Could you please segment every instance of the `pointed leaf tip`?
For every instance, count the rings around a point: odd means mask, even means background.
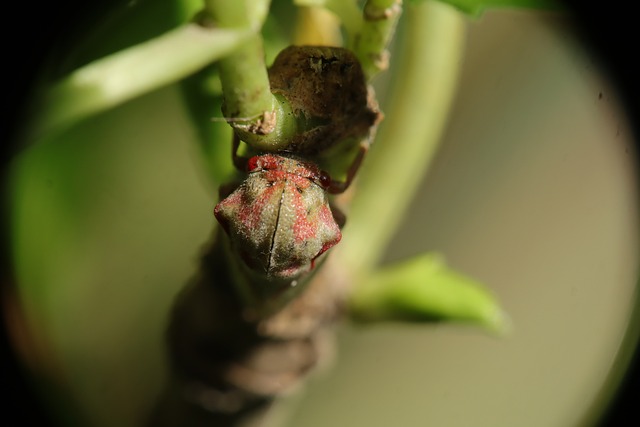
[[[452,321],[470,323],[484,328],[499,336],[507,335],[512,329],[510,318],[503,310],[496,299],[482,284],[455,271],[447,266],[442,256],[435,253],[428,253],[375,272],[357,286],[352,293],[350,303],[350,311],[353,318],[359,321],[404,321],[417,322],[440,321]]]

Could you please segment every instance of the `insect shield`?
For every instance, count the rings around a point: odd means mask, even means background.
[[[214,214],[229,237],[232,248],[239,256],[245,267],[269,281],[288,286],[301,275],[311,271],[317,258],[341,240],[341,232],[334,218],[328,201],[327,190],[330,184],[330,178],[319,170],[315,164],[281,156],[268,154],[248,159],[248,176],[238,188],[215,207]]]
[[[351,148],[356,149],[362,145],[368,146],[371,134],[381,117],[372,89],[368,88],[364,74],[356,56],[349,49],[320,46],[290,46],[279,53],[269,71],[269,78],[272,92],[286,99],[298,124],[298,131],[290,140],[285,150],[307,157],[316,163],[321,159],[329,156],[329,163],[342,162],[346,160],[343,153]]]

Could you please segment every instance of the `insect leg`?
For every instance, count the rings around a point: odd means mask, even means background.
[[[333,218],[340,229],[342,229],[344,226],[346,222],[346,216],[342,210],[330,202],[331,203],[329,203]]]
[[[222,200],[229,196],[232,193],[239,187],[241,183],[237,182],[231,182],[227,183],[224,183],[220,185],[218,194],[219,196],[219,200]]]
[[[238,151],[240,144],[240,140],[238,136],[237,136],[234,131],[233,135],[232,150],[232,160],[234,165],[238,170],[242,171],[246,171],[248,158],[244,157],[238,155]]]
[[[336,181],[332,181],[327,191],[332,194],[338,194],[343,192],[349,187],[361,165],[365,155],[369,149],[369,145],[368,141],[361,143],[357,154],[350,166],[347,172],[346,180],[344,182]]]

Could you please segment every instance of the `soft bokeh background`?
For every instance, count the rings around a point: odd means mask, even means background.
[[[378,427],[393,426],[571,426],[581,423],[587,409],[592,405],[610,372],[633,308],[638,270],[638,203],[632,137],[611,85],[601,76],[595,60],[572,36],[568,20],[557,15],[504,12],[489,13],[469,26],[468,46],[459,93],[441,150],[386,258],[396,260],[426,250],[442,251],[453,266],[490,285],[512,317],[515,332],[508,339],[498,339],[455,325],[429,327],[394,325],[371,328],[344,328],[341,334],[340,358],[333,371],[312,386],[290,425],[312,427],[332,425],[339,418],[339,425]]]
[[[461,426],[566,426],[579,424],[596,401],[615,360],[633,308],[638,270],[638,203],[632,137],[611,85],[600,73],[595,59],[574,40],[568,20],[558,15],[495,11],[469,24],[468,46],[460,88],[443,146],[386,258],[389,262],[426,250],[443,251],[452,266],[489,285],[513,319],[514,333],[503,340],[460,325],[344,327],[339,332],[339,355],[331,371],[312,381],[290,415],[288,426],[305,427],[334,425],[378,427]],[[46,367],[46,375],[78,415],[96,426],[140,426],[165,381],[163,336],[172,299],[196,269],[198,252],[211,233],[216,190],[209,184],[176,88],[165,88],[80,124],[60,140],[45,142],[24,152],[14,163],[14,236],[17,272],[29,326],[36,339],[24,345],[34,364]]]

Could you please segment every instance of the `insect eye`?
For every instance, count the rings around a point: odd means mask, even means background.
[[[319,180],[322,187],[327,188],[331,185],[331,178],[328,173],[324,172],[326,171],[321,171],[320,174]]]
[[[251,172],[256,170],[257,169],[261,168],[261,165],[259,161],[259,157],[258,156],[254,156],[249,159],[247,163],[247,168],[248,172]]]

